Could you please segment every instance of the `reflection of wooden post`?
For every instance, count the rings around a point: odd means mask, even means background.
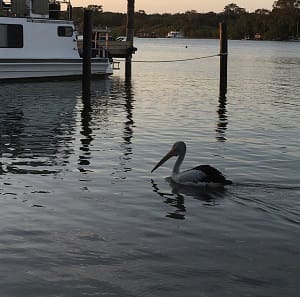
[[[135,1],[133,0],[127,0],[127,22],[126,41],[130,41],[130,48],[127,54],[125,64],[125,76],[126,78],[130,78],[131,76],[132,70],[131,66],[132,58],[133,40],[134,38],[134,7]]]
[[[226,23],[222,23],[219,24],[220,34],[220,78],[219,97],[222,98],[226,98],[227,88],[227,68],[228,48],[227,28]]]
[[[90,95],[91,75],[91,69],[92,47],[92,18],[93,14],[92,10],[85,9],[84,12],[84,22],[83,43],[83,65],[82,72],[83,70],[82,77],[82,87],[83,97],[87,97]]]

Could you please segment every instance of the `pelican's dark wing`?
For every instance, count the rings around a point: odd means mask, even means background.
[[[213,167],[209,165],[200,165],[190,170],[197,170],[202,172],[205,174],[205,178],[203,178],[203,182],[205,182],[210,183],[210,182],[214,183],[227,184],[227,185],[232,184],[232,181],[226,179],[225,177],[220,171]]]

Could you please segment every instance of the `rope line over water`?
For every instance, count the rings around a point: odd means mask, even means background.
[[[164,63],[179,62],[190,61],[204,59],[215,57],[222,55],[223,54],[216,54],[212,55],[206,56],[191,58],[182,59],[164,60],[132,60],[133,63]],[[117,61],[122,61],[120,60],[114,60]]]

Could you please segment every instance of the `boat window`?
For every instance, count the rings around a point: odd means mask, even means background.
[[[0,48],[22,48],[23,46],[23,27],[22,25],[12,24],[0,24]]]
[[[72,37],[73,35],[73,28],[70,26],[59,26],[58,29],[58,36],[63,37]]]

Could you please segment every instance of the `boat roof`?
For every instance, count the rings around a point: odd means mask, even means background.
[[[66,0],[0,0],[0,16],[21,17],[41,18],[45,18],[45,19],[49,18],[49,14],[59,14],[61,8],[61,4],[66,4],[69,9],[71,6],[71,0],[64,1]]]

